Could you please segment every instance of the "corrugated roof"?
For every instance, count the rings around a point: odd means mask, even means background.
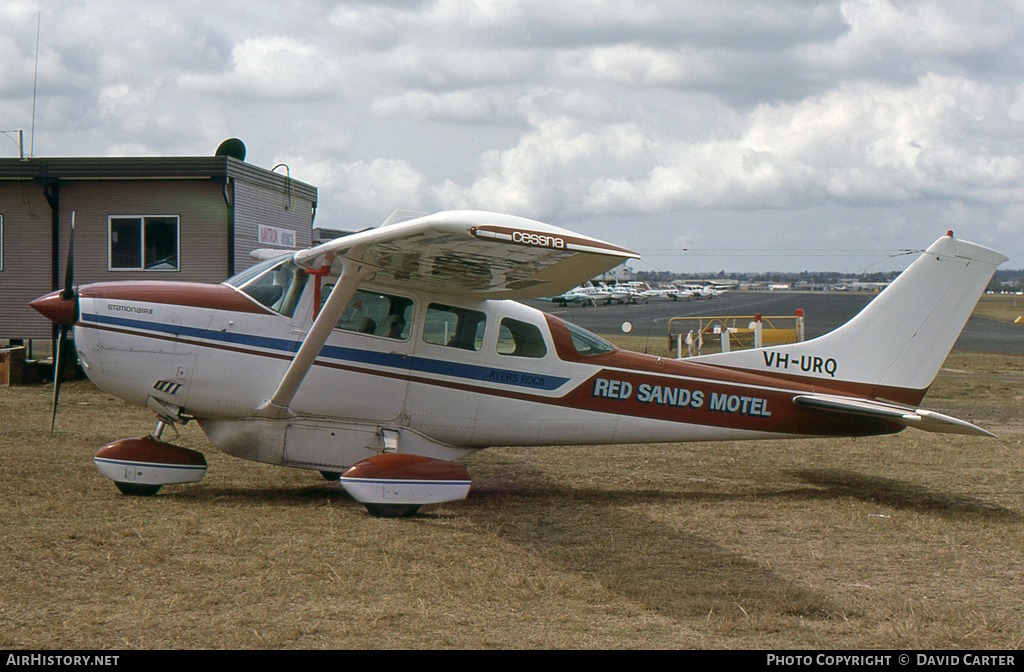
[[[296,196],[316,202],[318,196],[316,187],[231,157],[221,156],[202,156],[198,157],[52,157],[24,159],[0,159],[0,180],[17,180],[54,178],[62,180],[102,180],[117,179],[126,180],[235,179],[283,191],[290,186]]]

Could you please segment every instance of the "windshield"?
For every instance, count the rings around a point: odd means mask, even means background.
[[[227,283],[237,288],[264,306],[287,317],[292,317],[301,296],[308,277],[304,270],[293,262],[290,254],[260,263],[230,278]]]
[[[615,348],[605,340],[574,324],[566,322],[565,325],[569,330],[572,340],[573,345],[578,354],[586,356],[606,353],[614,351]]]
[[[284,255],[260,262],[242,271],[227,279],[225,283],[236,287],[240,287],[248,281],[265,271],[265,270],[282,262],[284,258]]]

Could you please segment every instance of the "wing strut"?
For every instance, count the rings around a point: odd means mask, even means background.
[[[332,330],[352,299],[360,282],[377,270],[375,266],[352,259],[347,255],[345,259],[341,276],[336,284],[271,398],[257,405],[255,409],[257,415],[270,418],[281,418],[294,415],[288,408],[298,389],[322,348]],[[350,255],[357,258],[363,250],[353,249]]]

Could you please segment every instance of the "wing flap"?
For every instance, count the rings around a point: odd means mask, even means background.
[[[506,215],[475,211],[450,211],[403,221],[336,239],[297,253],[295,259],[300,265],[313,266],[317,259],[333,254],[342,263],[358,248],[358,261],[377,269],[372,281],[378,284],[481,298],[530,298],[560,294],[638,255],[624,248],[532,220]]]
[[[796,395],[792,401],[796,405],[837,412],[890,419],[900,422],[907,426],[930,432],[949,433],[997,438],[996,435],[973,424],[947,415],[923,409],[909,408],[868,399],[856,399],[832,395],[816,394]]]

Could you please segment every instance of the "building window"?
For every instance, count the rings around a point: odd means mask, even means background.
[[[108,218],[109,224],[109,270],[162,270],[175,271],[179,270],[179,216],[112,216]]]
[[[0,214],[0,271],[3,271],[3,239],[4,241],[3,232],[3,216],[4,215]]]

